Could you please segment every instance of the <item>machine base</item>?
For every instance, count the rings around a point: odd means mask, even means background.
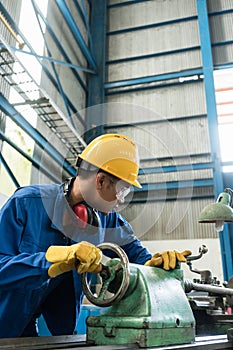
[[[94,339],[94,341],[90,341],[90,343],[94,343],[96,345],[112,345],[116,344],[120,345],[133,344],[137,344],[141,348],[147,348],[153,346],[158,346],[167,345],[171,344],[171,339],[173,339],[173,344],[179,344],[190,343],[189,339],[193,339],[194,335],[194,330],[191,328],[164,328],[156,329],[154,328],[150,329],[114,328],[104,329],[96,327],[88,327],[88,335],[87,339]]]
[[[125,345],[112,345],[96,346],[89,344],[85,341],[85,336],[79,336],[76,335],[72,336],[55,336],[43,337],[11,338],[0,339],[0,350],[7,350],[11,349],[18,350],[64,350],[68,349],[87,350],[137,350],[140,348],[136,345],[131,344]],[[150,347],[146,350],[205,350],[222,350],[233,349],[233,341],[227,339],[227,336],[213,336],[209,337],[200,337],[196,338],[193,344],[176,345],[172,346],[156,347]]]

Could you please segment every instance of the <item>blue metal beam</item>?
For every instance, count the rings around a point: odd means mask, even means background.
[[[195,154],[188,154],[175,156],[169,157],[170,156],[165,157],[149,158],[144,158],[140,159],[140,163],[145,162],[156,161],[160,161],[175,160],[185,159],[189,160],[191,158],[192,160],[192,158],[196,159],[198,157],[205,157],[205,158],[210,156],[210,153],[197,153]]]
[[[214,187],[215,197],[217,198],[219,194],[223,191],[223,181],[221,169],[221,160],[220,145],[218,129],[218,120],[216,103],[213,70],[213,61],[212,57],[210,33],[208,18],[208,12],[206,0],[197,0],[198,21],[200,37],[204,79],[204,83],[206,98],[206,103],[211,151],[212,157],[214,164]],[[230,238],[229,235],[229,230],[227,225],[225,225],[224,231],[219,234],[222,254],[222,258],[224,278],[227,280],[233,275],[233,264]]]
[[[81,7],[78,2],[78,0],[73,0],[73,2],[80,16],[80,19],[81,17],[83,23],[86,27],[86,30],[88,26],[89,28],[89,24],[87,27],[87,21],[88,23],[87,19],[86,12],[84,13],[83,9]]]
[[[107,35],[117,35],[126,33],[131,32],[137,31],[150,29],[152,28],[159,27],[176,24],[176,23],[189,22],[187,21],[197,20],[197,16],[195,15],[193,16],[178,18],[161,22],[152,23],[150,24],[126,28],[107,32]],[[210,13],[209,12],[209,16],[214,16],[219,15],[228,14],[233,12],[233,9],[229,9],[227,10],[223,10]]]
[[[151,125],[165,123],[169,122],[170,123],[174,122],[185,121],[189,120],[206,118],[206,114],[201,114],[203,115],[196,115],[184,116],[176,118],[172,118],[164,119],[166,118],[161,119],[151,120],[147,120],[135,122],[132,123],[134,124],[126,123],[122,124],[120,123],[108,125],[105,126],[105,130],[120,128],[126,128],[130,127],[132,128],[136,126],[149,125]]]
[[[17,25],[12,18],[1,2],[0,3],[0,10],[14,31],[18,34],[29,49],[34,55],[35,53],[35,57],[37,60],[41,65],[46,75],[57,91],[59,91],[59,88],[57,82],[48,69],[45,64],[43,64],[41,60],[40,60],[36,57],[36,53],[26,38],[20,30]],[[78,118],[81,124],[85,127],[85,122],[82,117],[79,113],[77,109],[70,100],[66,94],[65,96],[67,101],[71,110],[72,110],[74,116]],[[71,123],[73,124],[72,117],[71,119]]]
[[[222,10],[211,12],[208,13],[209,18],[211,16],[217,16],[226,14],[233,13],[233,9],[225,9],[227,10]]]
[[[214,186],[213,185],[214,183],[212,178],[210,179],[203,179],[189,180],[173,181],[169,182],[153,183],[141,183],[142,188],[135,188],[134,191],[135,192],[156,191],[161,190],[169,190],[185,188],[206,187]]]
[[[11,179],[16,187],[19,187],[20,185],[13,173],[8,165],[1,152],[0,153],[0,163],[2,163]]]
[[[94,71],[86,68],[77,66],[79,68],[76,68],[76,65],[72,65],[72,61],[63,47],[60,41],[57,37],[55,33],[45,17],[43,15],[36,3],[35,0],[31,0],[35,11],[38,16],[42,19],[45,25],[47,30],[55,44],[59,51],[62,55],[66,61],[65,64],[69,67],[70,67],[74,75],[81,86],[86,92],[87,88],[84,82],[76,70],[77,69],[79,69],[89,73],[94,73]],[[45,38],[44,36],[44,41],[46,41]]]
[[[122,1],[118,3],[110,4],[109,3],[108,8],[119,7],[133,5],[137,3],[145,2],[148,1],[152,1],[150,0],[130,0],[126,1],[122,2]]]
[[[195,45],[197,46],[188,47],[172,50],[171,50],[160,52],[153,53],[144,55],[127,57],[116,59],[111,60],[107,60],[106,63],[108,65],[120,63],[129,62],[138,60],[142,60],[169,55],[178,54],[185,52],[185,53],[188,52],[198,50],[200,50],[200,45]],[[223,42],[218,42],[212,43],[212,47],[216,47],[220,46],[231,45],[233,44],[233,40],[227,40]]]
[[[44,152],[48,153],[62,168],[70,174],[70,176],[75,176],[76,172],[74,168],[72,167],[70,163],[65,160],[64,161],[64,156],[57,151],[45,138],[45,137],[34,128],[32,127],[30,123],[28,123],[26,119],[24,119],[22,115],[8,102],[4,96],[0,93],[0,109],[7,115],[21,128],[44,150]]]
[[[200,50],[200,46],[198,45],[196,46],[188,47],[172,50],[171,50],[160,52],[153,53],[144,55],[127,57],[117,59],[109,60],[106,61],[106,64],[110,65],[111,64],[122,63],[131,61],[148,59],[156,57],[166,56],[167,55],[178,54],[191,51]]]
[[[38,169],[43,173],[49,178],[53,181],[58,182],[62,181],[52,174],[51,175],[51,171],[50,171],[37,161],[31,157],[21,149],[8,138],[0,131],[0,139],[1,139],[6,142],[19,153],[30,162],[31,162],[34,167]]]
[[[208,195],[204,194],[206,195],[192,195],[191,197],[189,196],[182,195],[171,197],[166,196],[162,197],[153,198],[149,198],[146,196],[143,198],[133,198],[132,200],[128,201],[127,202],[127,198],[124,203],[137,204],[159,202],[178,201],[182,201],[189,200],[187,201],[194,200],[201,200],[206,199],[204,200],[211,198],[212,200],[213,196],[214,195]]]
[[[68,101],[63,89],[59,76],[57,72],[56,66],[53,61],[50,61],[51,67],[55,77],[60,94],[61,95],[68,115],[71,121],[73,127],[75,127],[75,125],[73,121],[72,115]],[[52,55],[44,35],[42,27],[40,22],[39,17],[36,11],[35,6],[34,9],[39,26],[41,33],[44,39],[45,49],[46,47],[48,55],[51,59]]]
[[[82,36],[80,31],[76,24],[76,23],[69,9],[64,0],[55,0],[58,7],[68,26],[75,40],[83,54],[92,68],[96,71],[97,68],[95,60]]]
[[[217,198],[219,192],[221,192],[223,188],[223,183],[221,171],[221,167],[219,166],[221,157],[219,136],[218,127],[218,119],[216,102],[213,69],[213,65],[210,36],[208,18],[208,13],[207,9],[206,0],[197,0],[198,20],[200,36],[201,48],[202,61],[203,67],[204,81],[204,85],[206,97],[206,104],[208,123],[210,139],[211,151],[213,160],[216,164],[215,165],[215,193]]]
[[[225,69],[229,69],[233,68],[233,61],[231,62],[226,63],[222,64],[219,64],[215,65],[215,70]]]
[[[190,171],[205,169],[213,169],[214,167],[214,163],[212,162],[207,162],[203,163],[187,164],[178,165],[155,167],[150,167],[144,168],[139,170],[139,175],[153,174],[158,173],[165,173],[174,172],[187,171],[192,170]]]
[[[162,74],[150,76],[136,78],[123,80],[121,81],[109,82],[104,85],[105,89],[109,89],[125,87],[135,85],[141,84],[145,84],[172,79],[176,79],[177,78],[193,76],[203,74],[203,70],[201,68],[199,69],[188,70],[176,72],[164,74]]]
[[[171,88],[177,86],[185,85],[189,84],[202,82],[202,80],[203,80],[201,76],[198,76],[197,79],[193,80],[185,81],[182,82],[178,80],[180,79],[172,79],[174,80],[173,82],[157,84],[143,84],[139,85],[135,87],[134,86],[132,87],[120,89],[108,90],[105,93],[105,95],[113,95],[117,94],[134,93],[140,91],[150,90],[161,89],[170,87]]]
[[[86,119],[88,135],[86,141],[89,141],[95,137],[100,135],[104,133],[104,126],[105,122],[104,111],[105,93],[104,89],[105,75],[106,45],[106,38],[107,4],[107,0],[94,0],[91,4],[91,13],[90,26],[92,34],[93,42],[93,48],[96,59],[98,70],[96,76],[92,75],[88,77],[88,96],[87,107],[98,105],[98,108],[94,109],[90,108],[87,109],[87,121]],[[93,129],[93,125],[97,125],[95,129]]]
[[[61,65],[71,68],[72,68],[75,70],[80,70],[84,72],[94,74],[94,71],[87,68],[83,67],[70,63],[55,59],[51,57],[35,54],[31,52],[26,51],[12,46],[10,46],[11,50],[22,53],[27,55],[31,55],[45,61],[47,61]],[[2,48],[6,48],[4,44],[1,43],[0,46]]]
[[[139,26],[126,28],[118,30],[107,32],[107,35],[116,35],[132,32],[143,30],[147,30],[152,28],[165,26],[168,25],[173,25],[173,24],[185,22],[190,21],[197,20],[197,16],[196,15],[194,16],[184,17],[166,21],[161,22],[153,23],[146,25]]]
[[[89,24],[89,20],[85,5],[84,0],[81,0],[81,4],[82,8],[80,6],[78,2],[78,0],[73,0],[75,5],[82,20],[86,28],[88,35],[89,45],[92,56],[94,56],[93,43],[92,37]]]

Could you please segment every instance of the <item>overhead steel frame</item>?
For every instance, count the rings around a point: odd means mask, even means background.
[[[76,42],[90,66],[92,68],[96,71],[96,62],[87,45],[83,38],[81,33],[75,22],[73,17],[69,9],[64,0],[55,0],[58,7],[67,23],[70,30]]]
[[[86,13],[84,14],[76,0],[74,2],[88,30],[89,46],[87,46],[64,0],[56,0],[56,3],[68,26],[73,36],[80,48],[90,67],[94,72],[94,74],[89,74],[87,78],[88,83],[87,90],[87,96],[86,127],[85,140],[87,143],[95,137],[104,133],[104,126],[105,122],[104,111],[105,94],[104,85],[105,79],[106,45],[107,0],[89,0],[90,10],[90,18],[88,23],[88,21]],[[98,113],[94,114],[90,107],[99,105]]]
[[[7,100],[0,92],[0,102],[1,110],[7,115],[19,126],[43,149],[62,167],[71,175],[69,176],[75,176],[75,169],[71,167],[70,163],[64,160],[64,159],[63,155],[58,152],[44,137],[43,135],[34,128],[31,125]]]
[[[30,162],[38,169],[49,178],[53,181],[58,182],[60,182],[60,179],[59,179],[49,172],[47,168],[45,168],[42,164],[31,157],[21,149],[14,143],[8,138],[0,131],[0,140],[2,140],[6,142],[20,154],[26,159]],[[9,167],[2,154],[1,152],[0,154],[0,162],[2,162],[6,170],[7,171],[16,187],[19,187],[20,185],[16,178]]]
[[[89,20],[85,8],[84,1],[82,1],[80,6],[77,0],[74,0],[74,4],[86,28],[88,35],[89,45],[86,44],[78,27],[69,9],[64,0],[56,0],[56,3],[70,31],[86,60],[89,67],[86,68],[73,65],[71,60],[51,27],[37,5],[35,0],[31,0],[40,28],[41,28],[40,20],[44,22],[46,29],[54,43],[64,59],[64,62],[53,59],[50,52],[45,36],[41,30],[48,53],[48,57],[37,55],[10,15],[1,3],[0,10],[14,31],[20,38],[30,51],[24,51],[24,50],[11,47],[11,51],[20,51],[23,53],[33,55],[41,65],[44,72],[54,87],[62,96],[67,113],[73,126],[72,113],[76,115],[86,131],[91,131],[93,124],[98,126],[86,136],[88,140],[104,132],[104,105],[98,116],[87,112],[86,121],[84,121],[73,104],[65,93],[63,89],[56,71],[54,63],[66,65],[72,72],[83,90],[88,94],[87,107],[104,103],[105,60],[106,22],[107,4],[106,0],[89,1],[91,19]],[[45,142],[42,136],[34,129],[31,126],[7,101],[3,96],[1,96],[0,103],[2,110],[15,121],[17,120],[17,124],[27,133],[33,138],[36,143],[42,147]],[[47,143],[46,151],[55,159],[61,164],[62,160],[59,154],[53,147]],[[73,177],[76,171],[71,167],[69,163],[63,162],[63,168]],[[83,71],[88,74],[88,86],[80,77],[77,70]],[[43,64],[42,60],[48,60],[51,64],[54,75],[51,74],[47,67]],[[7,171],[15,185],[19,185],[12,172]],[[36,162],[31,158],[32,163],[37,167]],[[92,22],[90,28],[89,21]],[[5,165],[6,161],[2,159]]]
[[[40,65],[41,65],[44,72],[57,91],[63,96],[63,100],[67,111],[69,110],[72,111],[68,114],[72,122],[71,112],[78,117],[80,122],[85,123],[79,115],[77,109],[72,102],[64,92],[62,89],[61,85],[59,85],[59,83],[50,72],[46,66],[38,57],[38,56],[31,45],[28,41],[27,39],[20,30],[17,25],[8,12],[0,2],[0,10],[3,14],[7,21],[10,25],[16,34],[21,38],[23,43],[27,46],[30,51],[37,60]]]
[[[76,115],[82,125],[85,127],[85,122],[79,114],[77,110],[63,90],[57,74],[54,63],[64,64],[71,70],[83,90],[87,93],[87,86],[80,77],[77,71],[78,70],[84,71],[85,73],[92,74],[96,74],[96,66],[92,50],[89,51],[89,49],[85,43],[77,26],[69,10],[64,1],[56,1],[58,7],[78,45],[80,46],[80,50],[87,60],[92,69],[73,65],[68,55],[55,34],[52,28],[44,17],[37,5],[35,0],[31,0],[39,24],[41,29],[40,19],[43,21],[50,36],[54,42],[58,50],[64,58],[65,62],[52,59],[46,40],[43,34],[46,48],[47,47],[49,57],[46,57],[37,55],[8,12],[0,2],[0,10],[13,30],[15,34],[19,35],[22,41],[30,51],[24,53],[33,55],[41,65],[43,70],[55,88],[62,95],[67,113],[70,118],[71,125],[75,125],[73,123],[71,112]],[[42,137],[35,129],[34,131],[28,122],[11,106],[3,96],[1,96],[0,106],[4,112],[14,120],[17,115],[17,124],[27,133],[32,136],[35,142],[42,147],[45,142]],[[64,170],[68,172],[71,176],[75,176],[75,169],[67,162],[63,158],[63,163],[58,151],[56,151],[53,146],[47,143],[46,151],[52,157],[57,160],[59,164],[63,166]],[[82,9],[76,0],[74,2],[74,3],[88,32],[90,48],[92,45],[92,40],[87,15],[85,12],[84,3],[82,0]],[[52,66],[54,77],[49,71],[42,61],[43,60],[48,59]],[[7,171],[16,186],[19,185],[11,171]],[[11,51],[18,51],[25,52],[21,49],[18,49],[11,47]],[[37,167],[35,160],[31,159],[32,163]],[[6,167],[6,162],[2,158],[2,162]],[[81,144],[85,144],[84,140]],[[44,171],[41,167],[40,170]]]

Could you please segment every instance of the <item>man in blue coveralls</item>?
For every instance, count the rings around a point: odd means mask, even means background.
[[[115,243],[122,247],[128,257],[130,262],[152,266],[160,266],[167,270],[175,268],[177,261],[186,261],[186,256],[192,253],[188,250],[181,253],[174,251],[168,251],[152,256],[149,252],[134,235],[130,225],[114,208],[120,203],[124,203],[124,197],[129,193],[131,185],[141,188],[137,178],[139,166],[136,146],[130,138],[119,134],[107,134],[94,139],[79,156],[77,163],[78,169],[77,176],[66,181],[62,184],[34,185],[18,188],[2,208],[0,212],[0,338],[12,337],[37,336],[36,319],[42,314],[52,335],[73,335],[83,297],[80,274],[86,272],[97,272],[100,264],[102,253],[96,245],[105,242]]]

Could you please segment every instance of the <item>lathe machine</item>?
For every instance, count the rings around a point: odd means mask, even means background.
[[[126,255],[122,249],[115,244],[105,243],[99,246],[102,251],[110,250],[118,257],[110,259],[106,258],[102,265],[102,270],[98,275],[82,274],[82,281],[83,290],[88,300],[93,304],[103,308],[103,312],[97,316],[91,316],[87,318],[87,334],[81,336],[77,335],[69,336],[28,338],[0,339],[0,349],[92,349],[99,350],[138,349],[143,348],[152,349],[233,349],[233,316],[230,311],[233,304],[233,294],[232,281],[221,285],[219,281],[213,277],[209,270],[200,271],[192,268],[193,261],[202,257],[207,251],[205,246],[201,247],[198,255],[187,257],[187,263],[191,271],[199,275],[197,279],[191,281],[183,279],[183,272],[180,266],[171,271],[134,264],[130,264]]]

